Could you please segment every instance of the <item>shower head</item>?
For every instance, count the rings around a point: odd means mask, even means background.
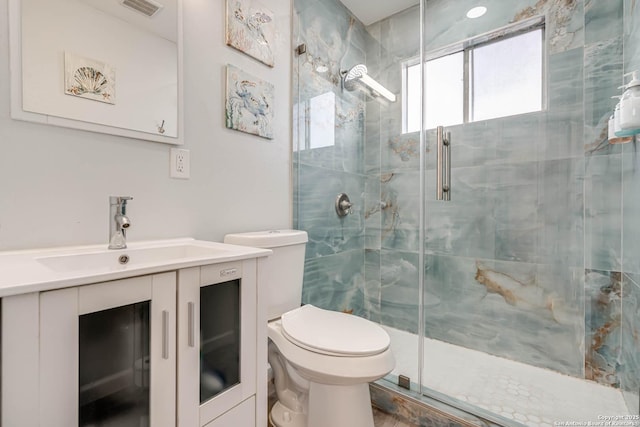
[[[343,73],[344,75],[343,80],[344,84],[344,88],[350,91],[352,91],[356,88],[356,84],[357,80],[361,78],[362,76],[367,74],[368,70],[365,64],[358,64],[353,67],[349,70]]]
[[[396,96],[390,91],[368,75],[368,68],[363,64],[357,64],[349,70],[343,72],[343,85],[344,89],[351,91],[355,90],[359,84],[362,84],[369,89],[372,96],[382,96],[392,102],[396,102]]]

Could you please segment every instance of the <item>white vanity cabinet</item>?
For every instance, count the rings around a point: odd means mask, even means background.
[[[178,422],[179,426],[202,427],[256,393],[256,270],[255,261],[238,264],[219,264],[180,270],[178,274]]]
[[[258,316],[257,297],[257,259],[250,259],[192,267],[117,280],[8,296],[2,298],[2,426],[37,426],[60,427],[109,426],[195,427],[216,426],[250,427],[266,421],[263,416],[256,416],[256,403],[266,399],[265,392],[257,390],[257,354],[264,354],[263,349],[256,349],[262,321]]]
[[[243,402],[226,413],[205,426],[206,427],[229,427],[253,425],[268,425],[266,424],[256,424],[256,415],[253,409],[255,405],[255,399],[253,397]]]
[[[132,426],[145,425],[167,427],[174,425],[175,409],[176,356],[175,352],[176,272],[159,274],[77,287],[42,292],[39,297],[40,313],[39,402],[40,426],[92,426],[97,425]]]

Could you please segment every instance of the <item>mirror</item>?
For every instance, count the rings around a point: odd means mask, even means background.
[[[10,30],[12,94],[12,118],[173,144],[182,144],[181,43],[180,0],[10,0]]]

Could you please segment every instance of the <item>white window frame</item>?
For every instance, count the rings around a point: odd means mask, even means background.
[[[463,52],[464,56],[463,65],[463,120],[462,124],[474,122],[470,119],[471,99],[470,95],[471,83],[470,52],[476,48],[504,40],[530,32],[541,30],[542,43],[541,48],[541,109],[536,111],[517,114],[527,114],[547,111],[548,92],[547,87],[547,63],[545,21],[545,16],[537,16],[458,42],[424,54],[424,63],[456,53]],[[409,88],[408,73],[410,68],[420,63],[420,57],[415,57],[401,63],[402,90],[402,133],[416,132],[419,130],[408,130],[408,92]],[[422,124],[426,123],[425,113],[427,114],[424,107],[425,103],[423,98],[421,108],[423,116]],[[423,87],[425,83],[424,75],[420,85],[420,92],[424,92]],[[508,115],[495,118],[510,117]]]

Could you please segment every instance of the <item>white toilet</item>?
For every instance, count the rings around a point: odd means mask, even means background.
[[[274,253],[268,259],[266,273],[270,279],[267,284],[269,298],[268,309],[269,362],[272,368],[278,401],[274,406],[269,416],[271,423],[277,427],[374,427],[368,382],[376,380],[391,372],[395,365],[388,334],[379,325],[357,316],[318,308],[311,305],[300,306],[301,302],[305,248],[307,240],[307,232],[294,230],[273,230],[269,231],[232,234],[225,236],[225,243],[271,249]]]

